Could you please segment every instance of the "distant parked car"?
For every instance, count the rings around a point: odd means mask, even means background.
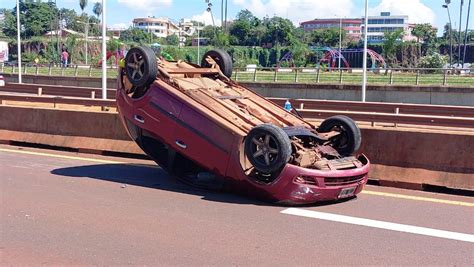
[[[5,81],[3,76],[1,74],[0,76],[0,86],[5,86]]]
[[[317,127],[291,112],[291,108],[286,110],[231,80],[232,68],[232,58],[224,51],[219,49],[207,51],[202,60],[201,66],[181,61],[174,62],[156,58],[154,51],[147,47],[136,47],[129,50],[121,69],[118,82],[117,101],[120,116],[131,138],[164,169],[180,177],[207,177],[216,177],[216,181],[222,181],[236,191],[274,202],[289,204],[314,203],[318,201],[344,199],[358,194],[367,182],[370,161],[363,155],[353,156],[361,144],[360,128],[347,116],[336,116],[326,119]]]

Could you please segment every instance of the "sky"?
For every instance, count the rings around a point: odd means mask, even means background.
[[[248,9],[255,15],[259,17],[276,15],[290,19],[296,25],[303,21],[319,18],[344,17],[363,17],[365,0],[232,0],[228,0],[228,18],[232,20],[241,9]],[[188,18],[212,24],[211,15],[206,11],[207,5],[204,0],[107,0],[107,25],[112,26],[130,26],[133,18],[150,16],[163,17],[168,17],[176,21],[182,18]],[[437,27],[440,34],[448,19],[446,9],[442,8],[443,0],[369,0],[369,15],[378,15],[382,11],[388,11],[395,15],[408,15],[410,23],[430,23]],[[459,28],[459,5],[462,0],[451,0],[450,10],[454,28]],[[56,0],[57,4],[60,8],[64,7],[74,9],[79,13],[79,0]],[[216,24],[220,24],[220,0],[210,0],[213,4],[213,12]],[[0,0],[0,8],[11,8],[15,6],[16,0]],[[468,0],[465,0],[462,26],[464,30]],[[92,5],[98,0],[90,0],[85,11],[92,14]],[[474,11],[472,11],[469,28],[474,29]]]

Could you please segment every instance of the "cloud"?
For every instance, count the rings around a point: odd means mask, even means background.
[[[373,8],[369,8],[369,15],[378,15],[382,12],[387,11],[391,12],[392,15],[409,15],[409,23],[428,23],[435,24],[435,13],[431,8],[424,4],[419,0],[382,0],[380,4]]]
[[[126,6],[132,9],[143,11],[150,11],[164,6],[167,7],[171,6],[173,2],[173,0],[118,0],[118,3]]]
[[[110,25],[109,24],[108,28],[113,29],[126,29],[130,27],[131,25],[131,23],[118,23]]]
[[[212,18],[210,12],[205,11],[201,14],[199,14],[192,16],[192,20],[204,23],[206,25],[213,25]],[[216,26],[220,26],[221,25],[220,16],[219,18],[214,15],[214,21]]]
[[[258,17],[269,16],[271,17],[275,15],[287,18],[293,21],[294,25],[299,25],[299,23],[316,18],[329,18],[337,16],[340,17],[353,17],[355,13],[354,8],[353,0],[272,0],[266,1],[262,0],[233,0],[233,3],[243,9],[248,9],[255,15]]]

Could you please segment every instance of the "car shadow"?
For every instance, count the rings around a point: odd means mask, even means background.
[[[243,197],[227,191],[215,191],[193,187],[180,181],[174,176],[169,174],[158,166],[134,164],[99,164],[97,165],[91,165],[60,168],[52,170],[51,174],[65,177],[80,178],[87,178],[129,185],[139,186],[185,194],[190,194],[199,196],[204,200],[236,204],[257,205],[272,205],[253,199]]]
[[[51,174],[65,177],[94,179],[122,184],[123,185],[131,185],[169,191],[184,194],[189,194],[199,196],[204,200],[234,204],[287,207],[291,206],[308,207],[314,207],[331,205],[352,200],[357,197],[336,201],[327,201],[310,204],[290,205],[282,205],[274,203],[260,201],[258,199],[242,195],[227,189],[223,190],[207,189],[200,187],[196,187],[184,182],[182,178],[178,178],[168,173],[158,166],[153,165],[131,164],[98,164],[92,165],[78,166],[54,169]]]

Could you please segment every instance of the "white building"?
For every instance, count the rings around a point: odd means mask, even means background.
[[[402,41],[407,41],[414,40],[414,38],[411,34],[411,32],[413,25],[408,23],[408,16],[402,15],[393,16],[388,12],[381,12],[380,16],[369,16],[368,21],[368,43],[379,43],[383,42],[384,38],[384,34],[387,32],[394,32],[398,30],[402,30],[404,34]],[[364,30],[364,26],[362,23],[362,33]]]
[[[133,21],[133,27],[140,29],[146,32],[153,33],[155,36],[165,38],[171,35],[179,33],[179,29],[177,25],[167,18],[161,18],[149,17],[147,18],[135,18]]]

